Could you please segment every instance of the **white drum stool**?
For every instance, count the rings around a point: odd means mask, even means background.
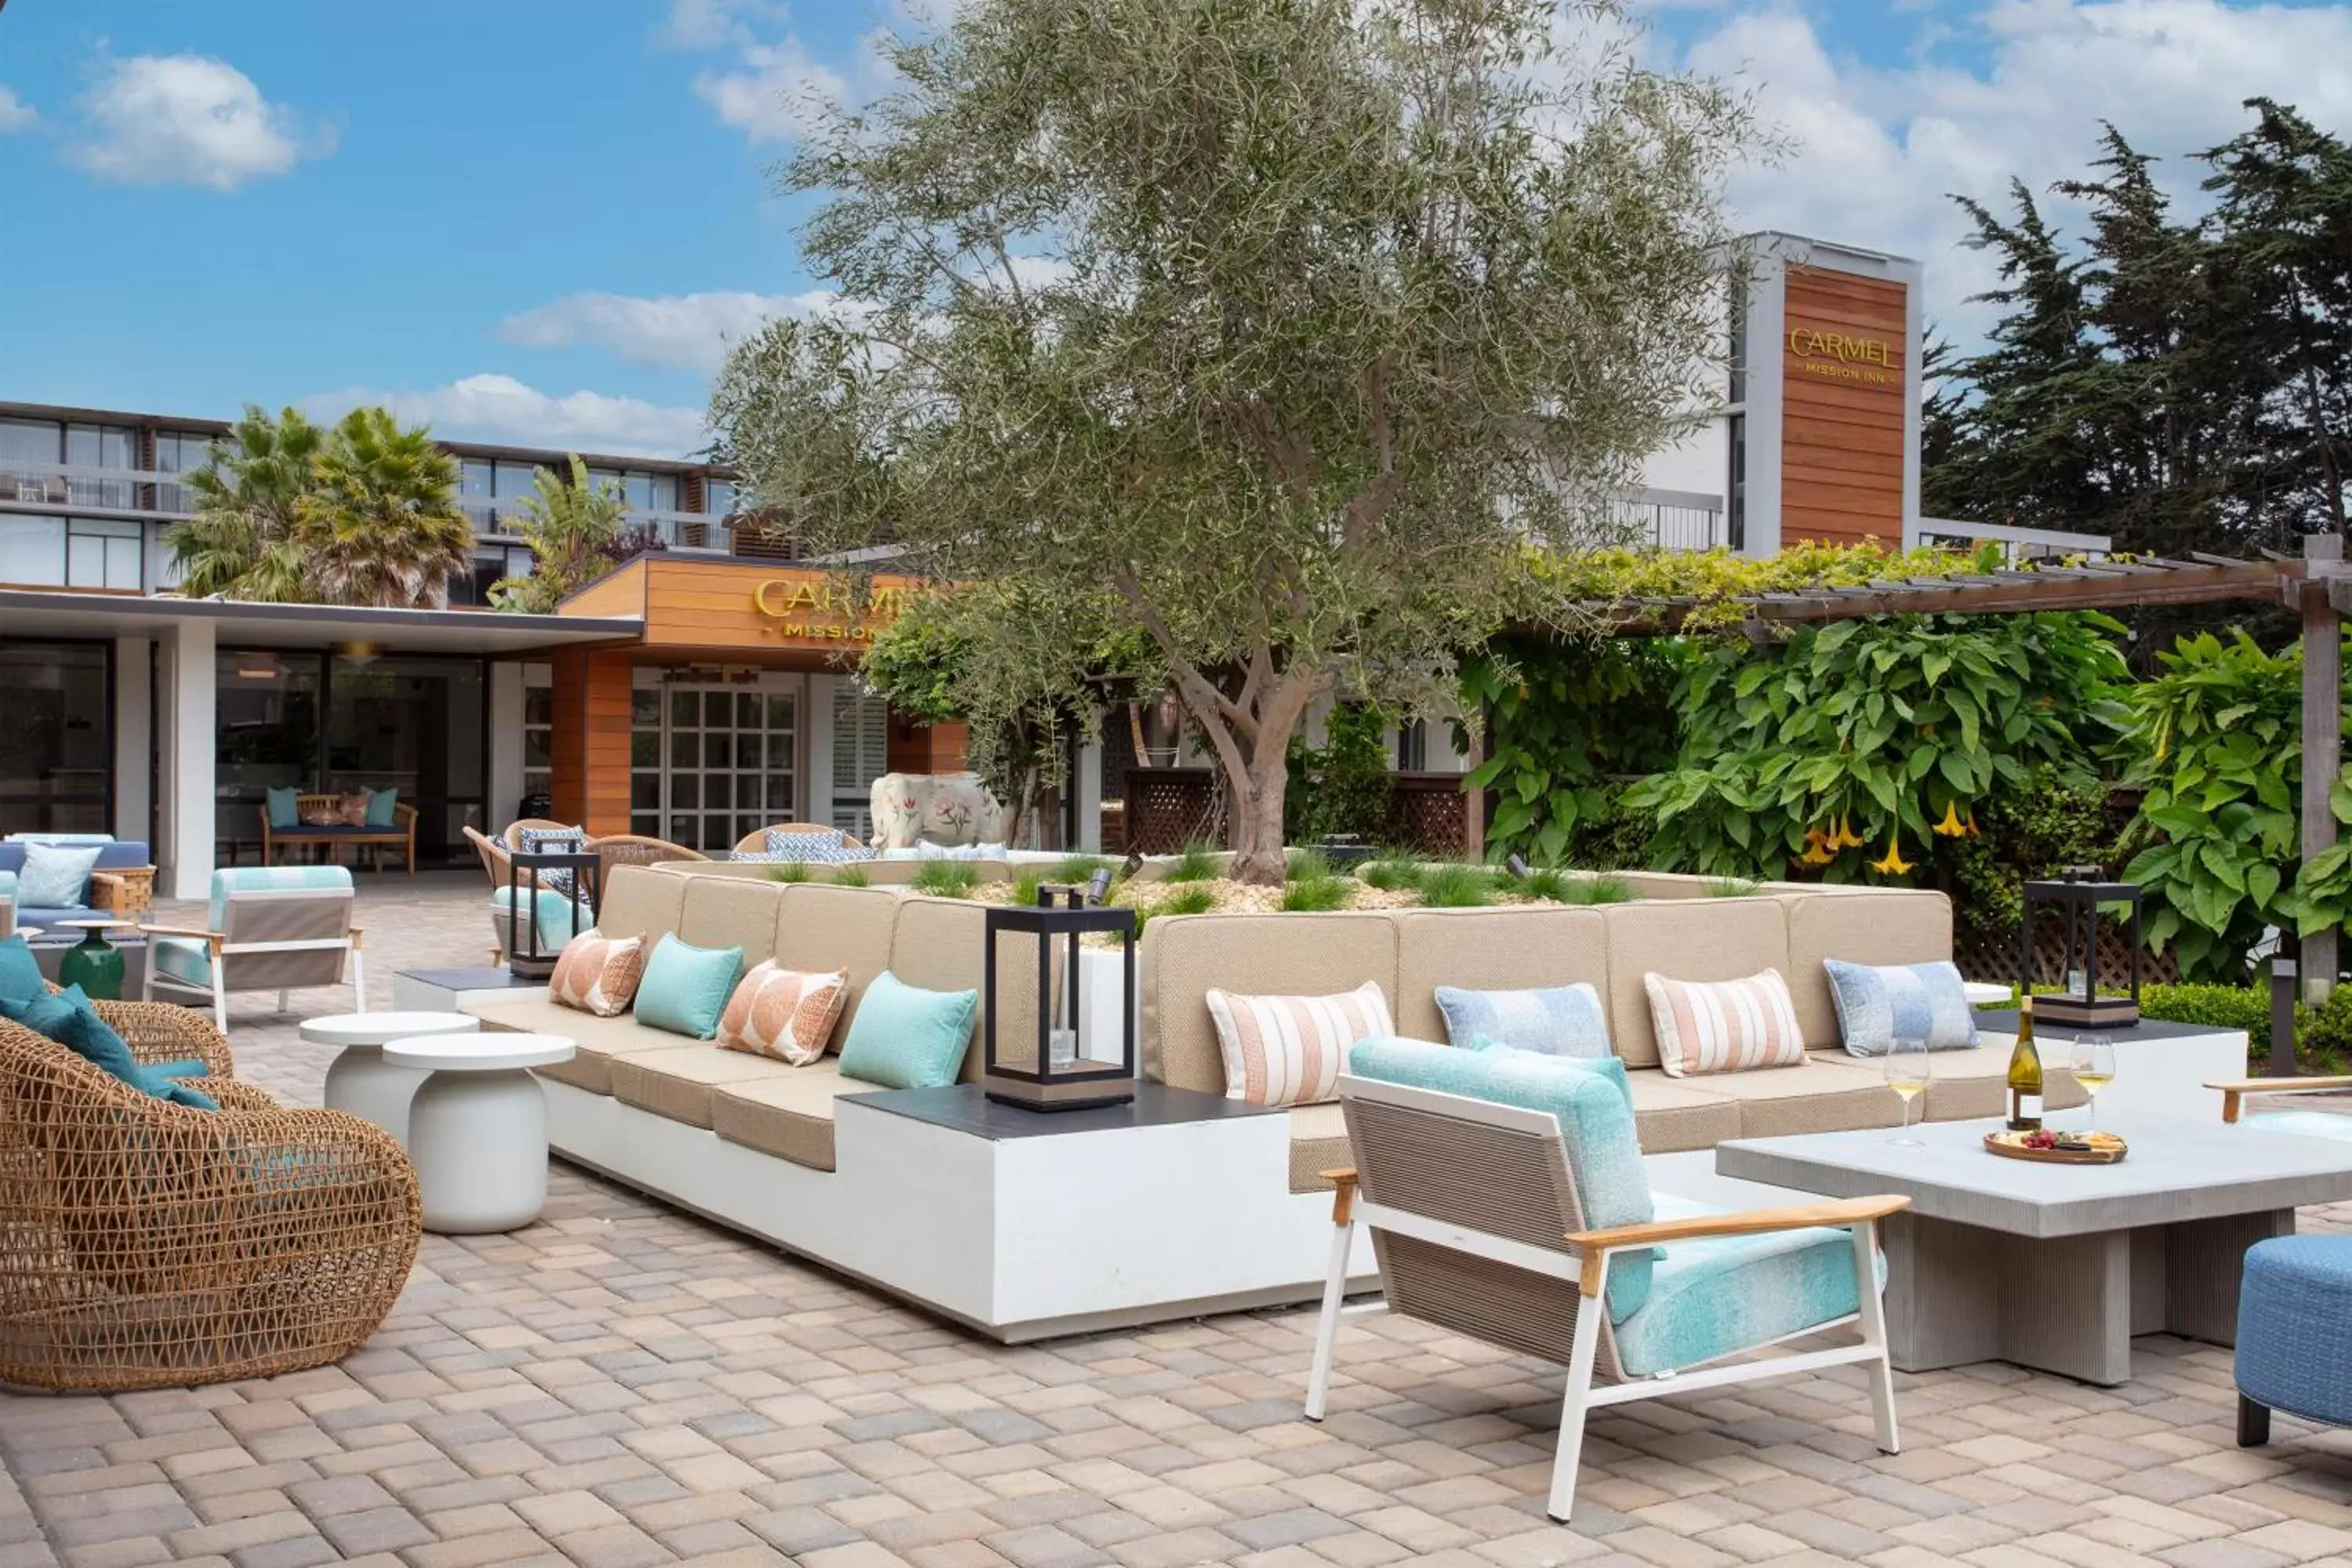
[[[299,1027],[299,1037],[307,1042],[343,1047],[327,1068],[323,1102],[331,1109],[346,1111],[379,1126],[404,1143],[410,1100],[424,1079],[424,1074],[386,1063],[381,1048],[389,1041],[422,1037],[472,1033],[479,1029],[477,1018],[453,1012],[399,1011],[331,1016],[303,1021]]]
[[[410,1100],[406,1145],[420,1184],[424,1228],[441,1235],[510,1231],[536,1221],[545,1201],[548,1156],[544,1094],[530,1068],[566,1061],[574,1055],[574,1041],[561,1037],[493,1031],[391,1041],[383,1049],[388,1064],[429,1074]]]

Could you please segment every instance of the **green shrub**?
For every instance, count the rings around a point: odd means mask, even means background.
[[[1349,902],[1352,890],[1347,880],[1327,875],[1322,877],[1293,879],[1286,884],[1280,908],[1286,912],[1324,912],[1342,908]]]
[[[2141,995],[2141,1011],[2147,1018],[2217,1028],[2243,1029],[2251,1035],[2251,1053],[2258,1058],[2267,1051],[2270,1036],[2270,1002],[2266,987],[2211,984],[2144,984]]]
[[[811,879],[811,868],[805,861],[786,861],[774,864],[767,868],[764,873],[767,879],[779,883],[794,884],[805,882]]]
[[[1496,896],[1496,876],[1486,868],[1464,863],[1453,863],[1431,867],[1421,880],[1419,890],[1422,906],[1432,908],[1473,908],[1492,905]]]
[[[2330,1076],[2345,1073],[2347,1058],[2352,1058],[2352,986],[2338,985],[2317,1009],[2304,1008],[2299,1012],[2298,1066],[2302,1070]],[[2263,1048],[2253,1054],[2258,1064],[2267,1048],[2266,1031]]]
[[[1600,905],[1636,901],[1641,897],[1622,878],[1607,874],[1587,878],[1566,878],[1564,874],[1555,873],[1563,876],[1563,886],[1559,901],[1580,905]]]
[[[1734,877],[1721,877],[1710,880],[1706,886],[1706,896],[1712,898],[1733,898],[1752,896],[1759,890],[1761,884],[1755,880]]]
[[[1306,848],[1290,850],[1286,858],[1286,879],[1292,882],[1310,882],[1332,879],[1337,875],[1328,858],[1318,849]]]
[[[979,881],[979,868],[968,862],[940,859],[921,862],[910,880],[910,887],[917,891],[941,897],[961,898],[968,896]]]
[[[1420,888],[1427,869],[1418,861],[1401,857],[1384,857],[1365,863],[1359,868],[1358,877],[1366,886],[1383,890],[1412,890]]]
[[[1108,858],[1080,853],[1066,856],[1052,867],[1047,879],[1058,883],[1072,883],[1083,886],[1101,868],[1111,868],[1115,871],[1118,863]]]
[[[1219,871],[1215,849],[1207,844],[1197,842],[1187,846],[1168,862],[1161,873],[1160,880],[1171,883],[1199,882],[1215,879]]]
[[[1572,879],[1559,868],[1536,868],[1516,883],[1517,890],[1530,899],[1560,903],[1579,902],[1572,893]]]
[[[866,869],[862,866],[852,863],[840,865],[832,873],[831,880],[835,885],[846,887],[864,888],[870,886],[870,878]]]
[[[1034,908],[1037,903],[1037,893],[1044,880],[1035,869],[1026,869],[1013,880],[1010,900],[1013,906]]]
[[[1184,887],[1150,909],[1138,909],[1137,915],[1139,939],[1149,921],[1164,915],[1192,915],[1211,912],[1216,905],[1216,894],[1211,887],[1197,885]]]

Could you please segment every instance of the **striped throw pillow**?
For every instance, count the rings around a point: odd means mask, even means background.
[[[629,1011],[642,976],[646,954],[643,935],[626,938],[608,937],[592,929],[566,942],[549,980],[549,998],[553,1004],[608,1017]]]
[[[1331,1101],[1349,1047],[1360,1040],[1394,1034],[1384,995],[1377,983],[1368,982],[1353,992],[1329,996],[1247,995],[1211,988],[1205,996],[1219,1039],[1227,1081],[1226,1098],[1270,1108]]]
[[[1768,970],[1743,979],[1714,983],[1677,982],[1652,973],[1643,976],[1664,1069],[1669,1076],[1683,1077],[1803,1065],[1804,1043],[1785,979],[1776,971]]]
[[[846,1001],[846,972],[804,973],[781,968],[771,960],[756,964],[737,985],[720,1018],[716,1037],[720,1047],[771,1057],[796,1066],[809,1066],[822,1058]]]

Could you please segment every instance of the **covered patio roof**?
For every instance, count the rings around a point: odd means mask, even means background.
[[[93,639],[167,635],[175,622],[209,621],[219,644],[254,643],[281,647],[326,647],[341,643],[366,642],[391,652],[425,652],[515,657],[569,645],[636,639],[643,633],[643,617],[626,615],[562,617],[488,611],[406,609],[174,598],[83,592],[0,589],[0,631],[11,636]]]

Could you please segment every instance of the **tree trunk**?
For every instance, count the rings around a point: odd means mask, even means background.
[[[1231,874],[1237,881],[1278,887],[1286,877],[1284,818],[1287,774],[1287,734],[1276,745],[1254,747],[1249,769],[1232,804],[1234,858]]]

